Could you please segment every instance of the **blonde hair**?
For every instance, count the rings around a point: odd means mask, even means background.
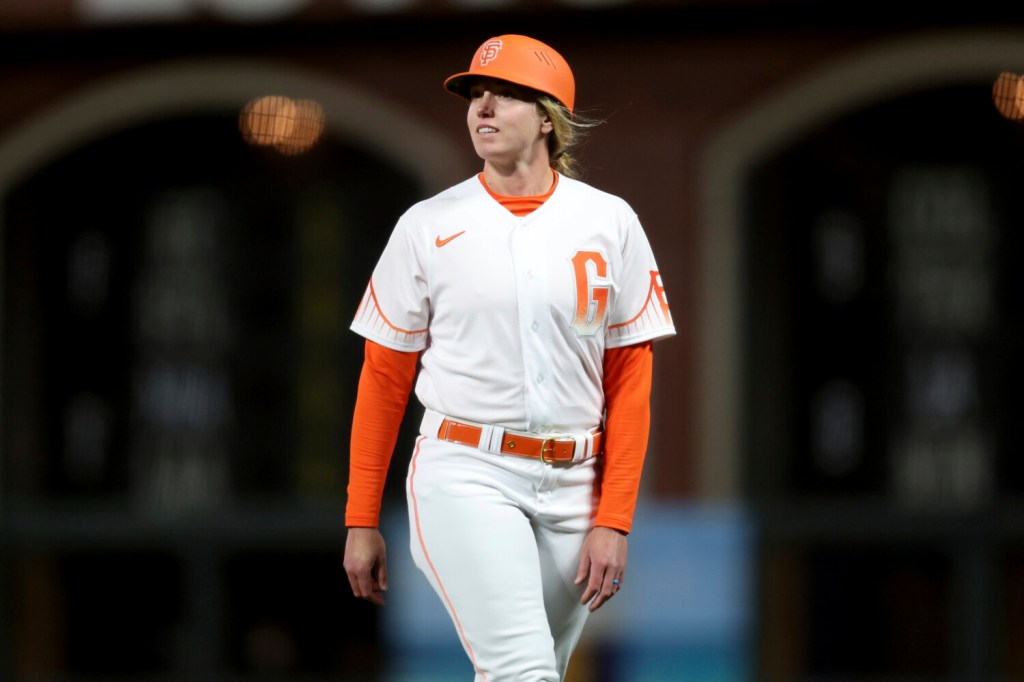
[[[547,139],[551,167],[562,175],[572,178],[578,178],[580,171],[572,153],[582,142],[591,129],[603,122],[578,113],[572,114],[558,101],[548,95],[541,95],[536,102],[540,110],[552,122],[553,128]]]

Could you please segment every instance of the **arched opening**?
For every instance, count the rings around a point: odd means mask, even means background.
[[[742,500],[758,510],[759,679],[771,680],[820,678],[889,679],[1012,677],[1020,675],[1021,618],[995,595],[1020,594],[1024,576],[1020,533],[1000,522],[1022,487],[1013,391],[1020,378],[1020,252],[1015,203],[1024,152],[1024,129],[1000,116],[992,101],[992,86],[1001,71],[1014,70],[1024,41],[1020,35],[950,33],[873,48],[832,66],[753,110],[717,141],[707,171],[704,301],[703,457],[707,492]]]
[[[768,159],[849,113],[915,92],[964,83],[990,87],[996,75],[1018,61],[1024,38],[1020,33],[992,31],[979,34],[962,32],[927,34],[873,47],[821,68],[811,76],[740,113],[710,147],[702,176],[703,232],[700,238],[700,280],[698,408],[700,493],[711,498],[742,495],[743,374],[745,365],[741,343],[748,332],[742,254],[746,247],[749,175]],[[950,137],[962,137],[971,131],[949,130]]]
[[[342,82],[271,64],[205,61],[151,68],[102,83],[40,115],[0,143],[0,301],[0,497],[5,505],[5,591],[20,598],[2,604],[12,641],[0,654],[20,676],[173,675],[196,679],[218,672],[335,675],[377,671],[375,613],[346,595],[341,561],[346,442],[362,344],[347,328],[376,259],[400,213],[412,202],[469,174],[446,151],[449,142],[422,123]],[[317,100],[325,114],[323,137],[301,155],[248,144],[239,131],[239,113],[248,101],[268,94]]]

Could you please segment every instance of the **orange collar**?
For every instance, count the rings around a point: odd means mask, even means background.
[[[552,169],[553,181],[551,186],[544,194],[528,196],[510,196],[497,194],[489,187],[482,172],[478,176],[481,183],[490,195],[494,199],[504,207],[518,217],[522,217],[528,215],[545,203],[555,190],[558,184],[559,174]]]

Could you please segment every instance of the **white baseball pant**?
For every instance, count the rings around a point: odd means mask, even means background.
[[[538,460],[486,453],[468,446],[422,437],[418,438],[406,480],[412,555],[447,609],[476,674],[474,682],[560,682],[590,611],[580,601],[585,585],[574,585],[582,545],[595,513],[595,458],[573,464],[548,464]]]

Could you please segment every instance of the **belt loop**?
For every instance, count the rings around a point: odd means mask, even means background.
[[[589,431],[583,434],[575,436],[575,446],[573,462],[580,462],[592,456],[593,450],[593,434]]]
[[[503,428],[492,425],[481,425],[481,435],[478,449],[493,454],[501,454],[500,446]]]
[[[477,443],[476,448],[477,450],[481,450],[486,453],[494,453],[495,451],[490,448],[490,444],[494,440],[496,428],[489,424],[479,424],[480,430],[480,442]]]

